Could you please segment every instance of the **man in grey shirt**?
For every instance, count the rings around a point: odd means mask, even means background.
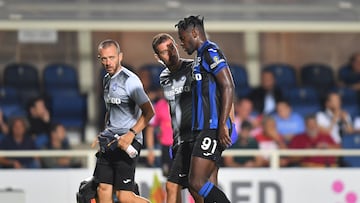
[[[134,178],[136,165],[141,147],[143,143],[143,138],[142,131],[146,126],[154,114],[153,107],[143,88],[141,81],[134,73],[121,65],[122,58],[123,56],[119,45],[116,41],[109,39],[101,42],[98,47],[98,57],[107,72],[103,79],[104,95],[104,99],[106,106],[105,125],[105,129],[99,136],[100,151],[97,156],[97,161],[94,176],[99,182],[98,189],[98,198],[101,203],[112,203],[112,190],[116,191],[116,195],[119,201],[123,203],[133,202],[138,203],[149,202],[149,200],[136,195],[132,192],[135,186]]]

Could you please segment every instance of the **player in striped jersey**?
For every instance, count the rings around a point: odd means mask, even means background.
[[[192,90],[193,93],[192,128],[196,141],[193,150],[189,177],[190,187],[196,191],[203,197],[205,202],[212,202],[223,203],[230,202],[222,190],[221,190],[209,180],[212,171],[217,167],[216,162],[221,158],[221,154],[224,149],[231,145],[231,141],[230,134],[232,130],[232,123],[230,118],[230,114],[233,106],[234,94],[234,85],[231,73],[224,55],[217,45],[207,39],[202,18],[198,16],[190,16],[179,21],[176,25],[181,43],[181,45],[189,55],[197,53],[193,67],[192,76],[194,80],[194,84]]]
[[[172,123],[174,144],[173,142],[173,163],[166,183],[167,199],[166,203],[181,203],[181,189],[189,187],[188,178],[188,174],[190,166],[191,154],[195,140],[191,131],[192,105],[191,90],[192,76],[191,78],[192,70],[193,60],[189,60],[180,58],[175,40],[169,34],[161,33],[153,37],[152,47],[155,53],[155,58],[166,67],[160,74],[160,83],[163,89],[165,99],[166,99],[170,107],[170,112]],[[202,203],[204,199],[191,189],[190,192],[194,198],[196,203]],[[212,180],[217,183],[217,169],[212,177],[216,179]]]

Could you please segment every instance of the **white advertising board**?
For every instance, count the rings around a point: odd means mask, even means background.
[[[232,203],[336,203],[360,203],[360,169],[282,169],[278,170],[262,169],[229,169],[221,168],[219,174],[219,184],[224,190]],[[81,181],[93,173],[86,169],[66,169],[64,170],[0,170],[0,189],[12,188],[24,191],[26,203],[75,203],[75,194]],[[141,194],[146,197],[148,196],[153,183],[154,176],[156,173],[162,182],[164,180],[159,169],[151,169],[137,168],[136,180],[140,186]],[[184,202],[190,202],[185,198]],[[0,202],[6,202],[1,199]]]

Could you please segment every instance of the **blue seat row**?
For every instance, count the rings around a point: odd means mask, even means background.
[[[13,63],[6,66],[4,70],[3,80],[3,84],[0,88],[0,106],[6,116],[25,114],[27,102],[32,98],[43,95],[47,98],[53,121],[64,123],[63,124],[67,127],[83,128],[86,121],[86,109],[87,107],[86,96],[80,93],[79,88],[77,70],[71,65],[63,63],[56,63],[48,64],[44,69],[40,78],[39,69],[32,65],[27,63]]]

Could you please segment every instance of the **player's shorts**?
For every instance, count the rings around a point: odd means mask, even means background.
[[[183,188],[188,188],[189,186],[188,177],[190,165],[192,151],[195,142],[193,141],[191,142],[184,142],[179,145],[176,150],[176,154],[175,154],[170,172],[168,177],[168,181],[183,186]]]
[[[224,149],[218,141],[217,130],[215,129],[206,129],[208,130],[194,131],[193,133],[196,139],[194,147],[192,153],[192,155],[198,157],[209,160],[215,161],[216,165],[220,168],[221,160],[221,156]]]
[[[167,146],[161,145],[161,165],[163,176],[167,177],[171,168],[172,164],[172,159],[171,159],[169,150],[171,146]]]
[[[128,154],[124,151],[118,148],[113,151],[111,151],[104,153],[97,153],[97,161],[94,173],[94,177],[101,183],[105,183],[113,185],[114,189],[117,190],[133,191],[135,184],[134,180],[135,172],[136,165],[138,160],[138,156],[134,158],[130,158]],[[132,144],[135,149],[140,153],[141,144],[134,140]]]

